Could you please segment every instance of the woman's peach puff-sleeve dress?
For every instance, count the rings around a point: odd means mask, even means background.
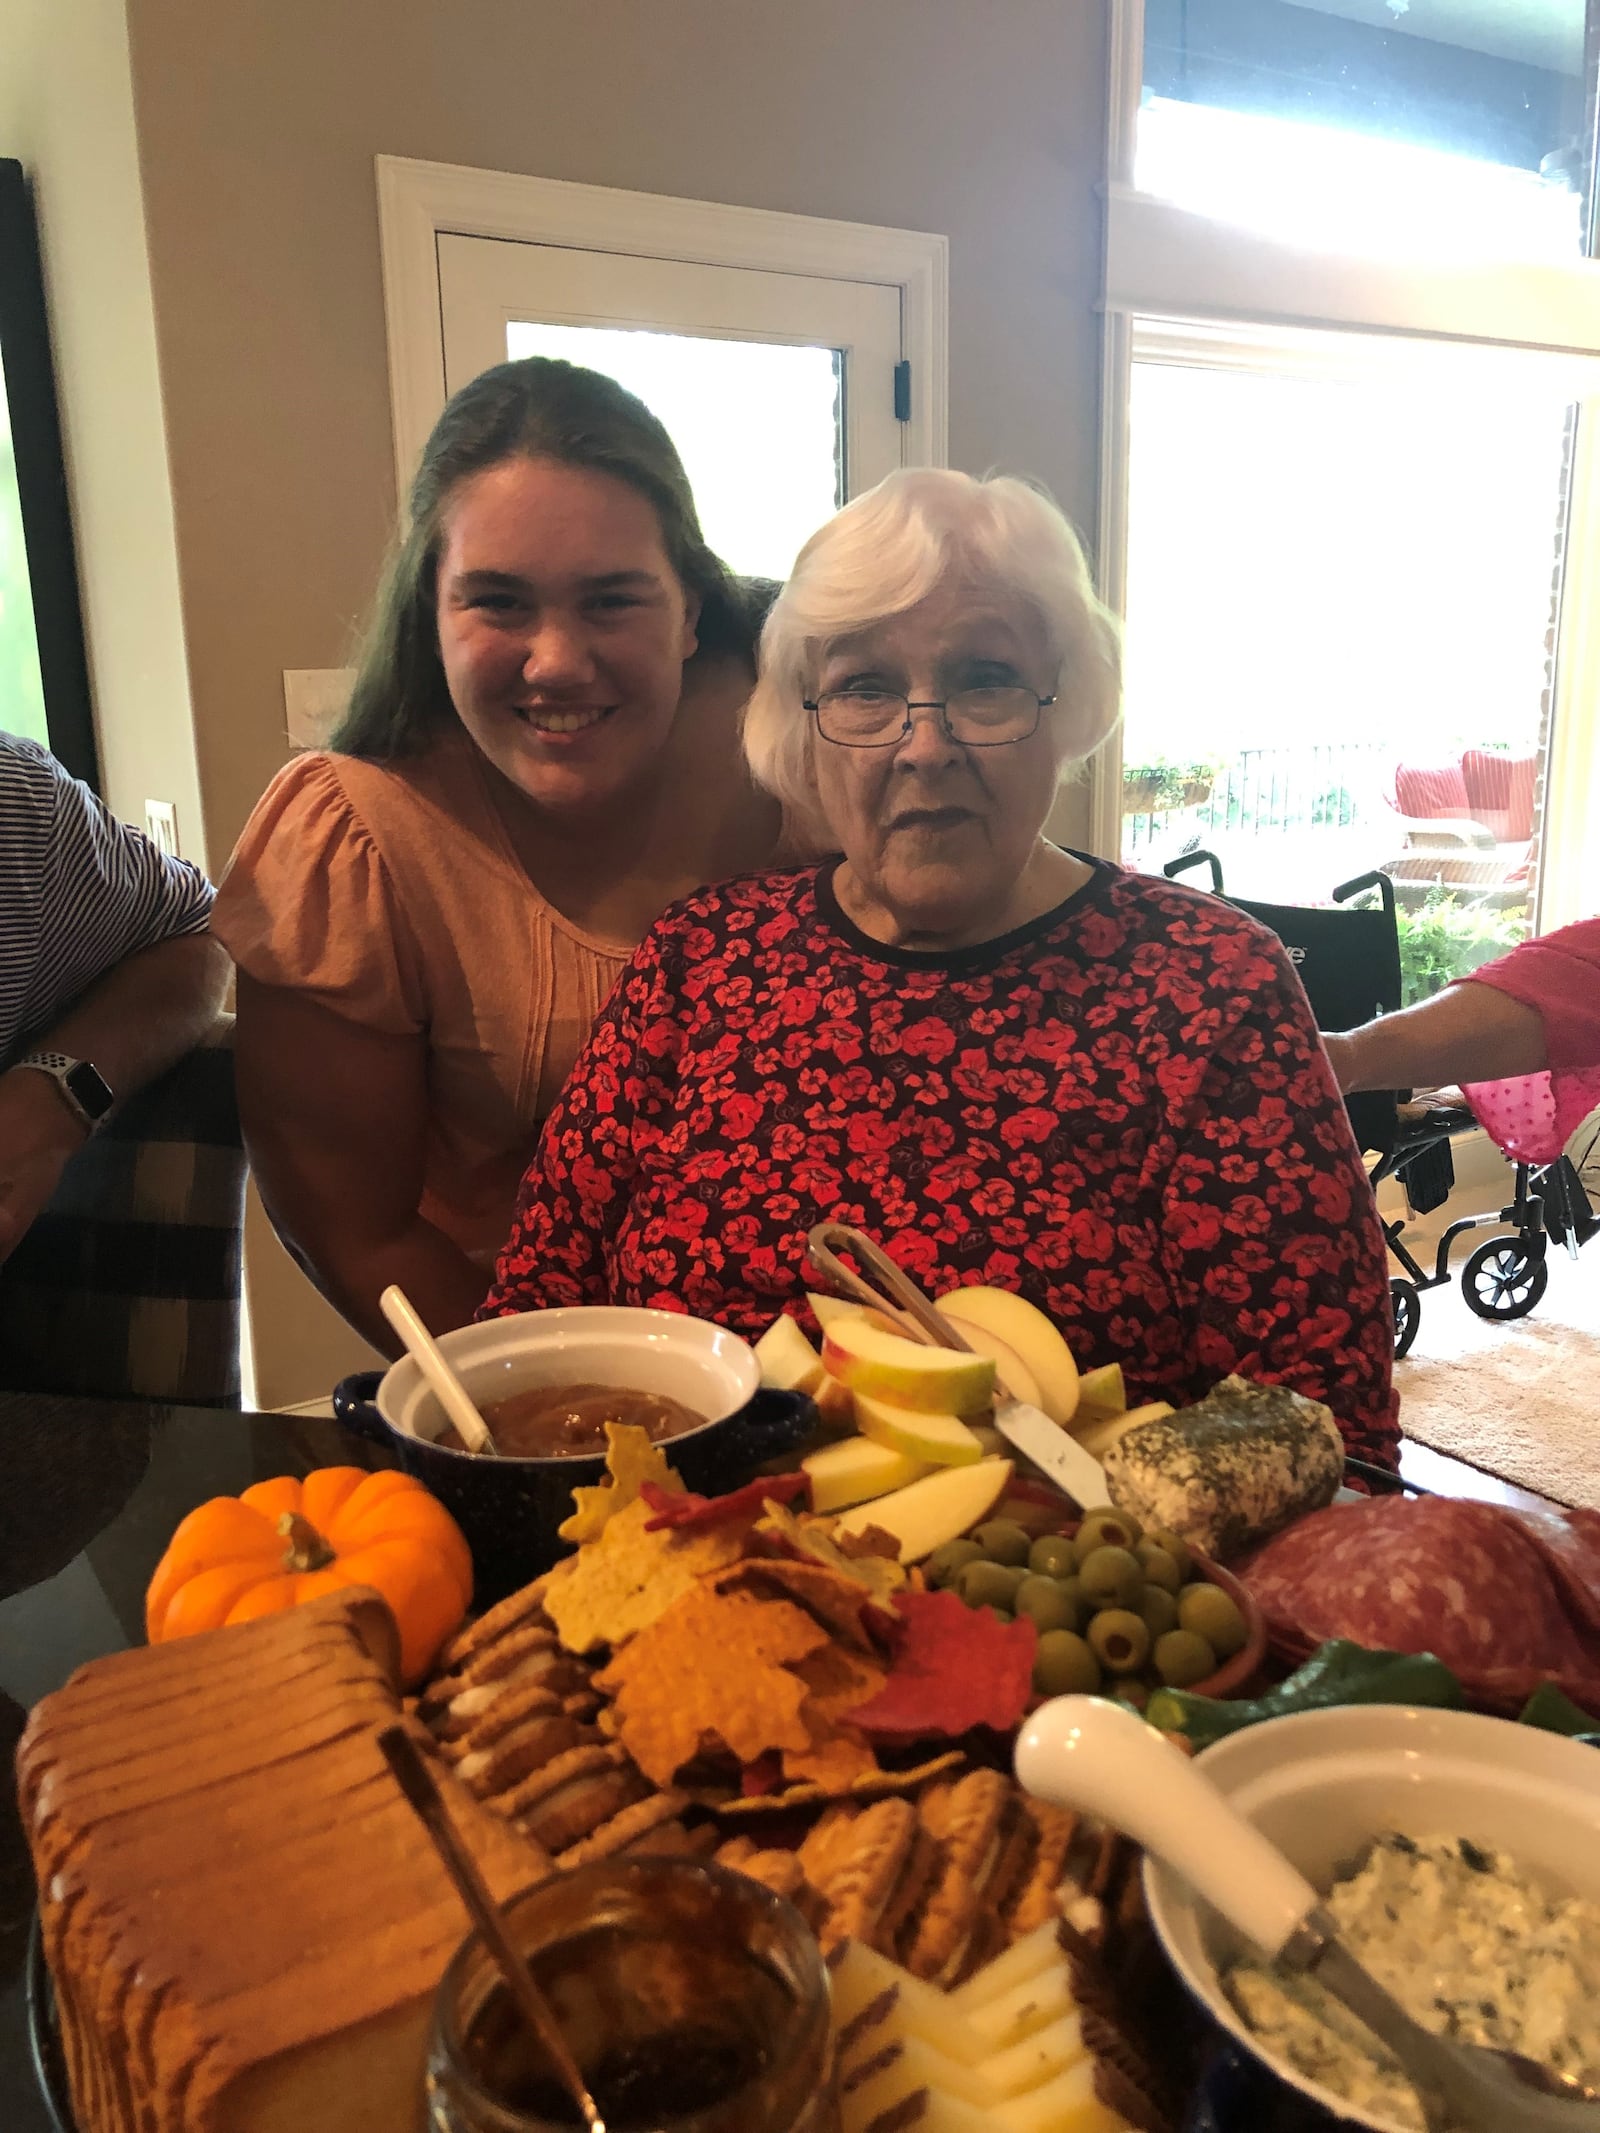
[[[241,836],[217,897],[211,928],[242,970],[263,984],[291,988],[353,1023],[382,1034],[426,1036],[430,1098],[421,1212],[475,1260],[489,1268],[509,1229],[513,1203],[542,1121],[630,951],[575,928],[541,897],[515,856],[491,797],[487,768],[470,740],[451,734],[422,756],[385,764],[321,752],[298,757],[269,786]]]

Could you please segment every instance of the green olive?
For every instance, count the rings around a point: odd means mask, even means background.
[[[1160,1586],[1148,1585],[1135,1610],[1145,1622],[1153,1641],[1178,1627],[1178,1606],[1175,1596]]]
[[[1022,1526],[1012,1521],[1002,1519],[990,1521],[978,1527],[973,1536],[985,1555],[995,1562],[1011,1566],[1023,1566],[1028,1563],[1031,1545],[1031,1538]]]
[[[1046,1534],[1033,1541],[1027,1562],[1031,1571],[1059,1579],[1066,1579],[1073,1574],[1076,1564],[1076,1556],[1072,1540],[1062,1534]]]
[[[944,1543],[929,1555],[924,1566],[929,1585],[935,1588],[954,1587],[961,1571],[970,1563],[982,1559],[983,1551],[975,1541],[967,1539],[956,1539]]]
[[[1060,1579],[1061,1584],[1071,1600],[1080,1621],[1086,1617],[1091,1610],[1087,1601],[1083,1596],[1080,1579],[1075,1575]]]
[[[1090,1605],[1101,1605],[1109,1602],[1122,1607],[1131,1607],[1144,1590],[1144,1574],[1136,1557],[1126,1549],[1115,1545],[1105,1545],[1080,1560],[1079,1579],[1083,1597]]]
[[[1170,1687],[1186,1688],[1210,1678],[1217,1670],[1217,1655],[1204,1638],[1190,1630],[1176,1629],[1157,1637],[1153,1650],[1153,1663],[1162,1683]]]
[[[1033,1686],[1038,1694],[1051,1697],[1077,1693],[1093,1694],[1101,1687],[1102,1677],[1100,1664],[1088,1643],[1080,1636],[1064,1629],[1045,1632],[1039,1639],[1033,1670]]]
[[[1152,1528],[1146,1531],[1144,1538],[1147,1543],[1159,1547],[1169,1554],[1178,1565],[1181,1582],[1187,1582],[1195,1574],[1192,1552],[1189,1546],[1180,1536],[1168,1529]]]
[[[1179,1590],[1182,1580],[1178,1564],[1166,1550],[1148,1541],[1139,1544],[1135,1552],[1144,1572],[1148,1584],[1174,1594]]]
[[[1231,1597],[1220,1587],[1207,1581],[1198,1581],[1185,1588],[1178,1597],[1179,1627],[1203,1637],[1220,1659],[1226,1659],[1241,1651],[1248,1640],[1248,1629],[1242,1613]]]
[[[1132,1551],[1142,1536],[1138,1520],[1131,1514],[1108,1508],[1087,1514],[1080,1525],[1074,1543],[1077,1560],[1080,1565],[1098,1548],[1109,1545]]]
[[[986,1424],[968,1425],[980,1445],[983,1458],[1010,1456],[1011,1448],[1007,1441],[995,1427]]]
[[[1059,1630],[1076,1631],[1079,1626],[1079,1610],[1074,1598],[1067,1592],[1063,1583],[1050,1576],[1030,1573],[1021,1580],[1013,1602],[1016,1614],[1033,1620],[1041,1632]]]
[[[1097,1657],[1109,1672],[1118,1675],[1132,1674],[1143,1664],[1150,1652],[1151,1640],[1149,1630],[1140,1616],[1126,1609],[1111,1609],[1096,1615],[1088,1625],[1087,1638]]]
[[[1020,1568],[1001,1564],[986,1558],[980,1558],[967,1564],[959,1575],[958,1586],[961,1598],[972,1608],[990,1606],[1011,1611],[1017,1590],[1026,1575]]]

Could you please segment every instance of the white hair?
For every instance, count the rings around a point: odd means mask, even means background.
[[[1057,704],[1048,714],[1060,773],[1098,748],[1115,724],[1121,702],[1120,629],[1094,590],[1083,549],[1071,526],[1047,494],[1025,480],[1000,475],[980,480],[953,470],[912,469],[895,472],[830,518],[806,543],[768,616],[761,638],[759,679],[746,711],[742,735],[754,778],[812,828],[822,827],[816,795],[814,726],[803,707],[825,646],[913,608],[953,576],[1023,598],[1041,615],[1058,668]]]

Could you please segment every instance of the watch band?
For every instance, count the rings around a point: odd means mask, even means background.
[[[92,1063],[52,1051],[36,1051],[12,1062],[13,1069],[28,1068],[43,1073],[54,1081],[63,1099],[92,1133],[103,1120],[115,1101],[113,1091]]]

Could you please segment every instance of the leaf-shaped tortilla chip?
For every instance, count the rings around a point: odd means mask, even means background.
[[[561,1538],[578,1545],[599,1540],[610,1518],[637,1500],[646,1481],[670,1495],[683,1492],[683,1483],[646,1430],[636,1425],[606,1422],[607,1449],[606,1461],[611,1480],[596,1485],[573,1488],[574,1511],[558,1529]]]
[[[1008,1731],[1022,1719],[1030,1694],[1038,1631],[1029,1619],[1002,1622],[987,1608],[970,1609],[957,1595],[944,1591],[902,1594],[897,1603],[905,1632],[881,1692],[838,1715],[871,1738],[891,1741],[960,1736],[976,1725]]]

